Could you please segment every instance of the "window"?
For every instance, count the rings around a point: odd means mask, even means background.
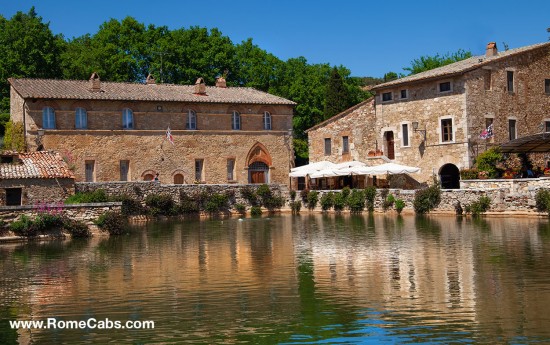
[[[123,109],[123,119],[122,117],[123,125],[123,129],[133,129],[134,127],[133,115],[133,111],[131,109],[127,108]]]
[[[405,90],[401,90],[400,93],[400,98],[403,99],[407,99],[408,97],[408,90],[404,89]]]
[[[494,119],[491,117],[489,118],[485,118],[485,128],[487,128],[492,124],[493,124]]]
[[[513,140],[517,138],[517,133],[516,120],[514,119],[510,119],[508,120],[509,124],[508,123],[509,131],[509,140]]]
[[[443,119],[442,118],[441,123],[442,142],[452,142],[453,140],[453,136],[452,119]]]
[[[545,132],[550,132],[550,121],[545,121]]]
[[[402,124],[402,143],[404,147],[409,146],[409,128],[408,124]]]
[[[235,159],[228,159],[227,162],[227,180],[229,181],[233,181],[235,180],[234,175],[235,163]]]
[[[174,180],[174,184],[183,184],[184,182],[184,178],[183,174],[178,174],[180,173],[176,174],[175,174],[173,178]]]
[[[452,82],[449,81],[445,82],[439,83],[439,92],[450,92],[451,90],[451,83]]]
[[[95,178],[94,174],[95,170],[95,161],[85,161],[85,181],[88,182],[94,182]]]
[[[120,181],[128,181],[129,171],[129,160],[121,160],[120,163]]]
[[[264,130],[271,130],[272,128],[271,114],[270,113],[266,111],[267,112],[264,112],[263,118]]]
[[[241,120],[239,112],[235,111],[233,111],[231,121],[232,119],[231,126],[232,130],[240,130],[241,128]]]
[[[514,92],[514,72],[512,71],[507,71],[507,84],[508,92]]]
[[[548,95],[550,95],[550,79],[545,79],[545,93]]]
[[[325,138],[324,141],[324,151],[325,155],[331,155],[331,139],[329,138]]]
[[[384,102],[391,101],[392,99],[392,93],[390,92],[386,92],[388,93],[383,93],[382,96],[382,101]]]
[[[75,128],[78,129],[86,129],[87,127],[87,113],[86,109],[79,107],[75,109]]]
[[[51,107],[44,107],[42,112],[43,116],[43,123],[42,125],[44,129],[54,129],[56,128],[55,123],[55,112],[53,108]]]
[[[187,115],[186,124],[186,129],[191,130],[195,130],[197,129],[196,116],[196,112],[192,110],[189,110]]]
[[[349,137],[347,136],[343,136],[342,139],[342,153],[344,154],[349,153]]]
[[[484,70],[484,89],[487,90],[487,91],[492,89],[492,71],[487,69],[488,70]]]
[[[7,188],[5,189],[6,201],[6,206],[18,206],[22,205],[22,188]]]
[[[196,159],[195,162],[195,181],[201,182],[203,179],[203,160],[201,159]]]

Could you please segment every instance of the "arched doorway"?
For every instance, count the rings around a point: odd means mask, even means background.
[[[270,155],[265,146],[258,142],[253,145],[247,156],[248,178],[248,183],[270,183],[270,178],[269,174],[272,163],[272,159]]]
[[[442,189],[460,189],[460,173],[458,167],[453,164],[449,163],[442,166],[439,173],[440,176],[441,186]]]
[[[386,157],[391,160],[395,159],[394,142],[394,136],[393,131],[388,131],[384,133],[384,139],[386,151]]]
[[[252,163],[249,167],[248,172],[249,170],[249,183],[258,184],[265,183],[269,183],[269,168],[265,163],[259,161]]]

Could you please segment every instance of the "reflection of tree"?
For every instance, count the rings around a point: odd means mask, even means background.
[[[11,320],[15,320],[19,317],[16,312],[16,308],[10,307],[4,305],[0,305],[0,344],[10,345],[13,344],[18,344],[17,338],[18,338],[17,330],[10,327],[9,322]]]
[[[442,230],[440,222],[435,219],[425,215],[416,215],[415,220],[415,225],[417,233],[422,237],[426,239],[431,239],[435,240],[439,242]]]

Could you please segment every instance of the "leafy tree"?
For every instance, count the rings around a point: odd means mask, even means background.
[[[438,54],[434,56],[422,56],[419,58],[412,61],[410,67],[403,67],[404,70],[409,72],[409,75],[415,74],[436,68],[469,58],[473,55],[471,52],[460,49],[454,53],[448,53],[442,56]]]
[[[26,147],[25,143],[23,123],[19,122],[12,122],[11,120],[6,123],[5,134],[3,144],[5,150],[11,150],[21,152],[25,151]]]
[[[49,23],[43,23],[42,18],[36,14],[33,6],[28,13],[18,12],[9,20],[0,15],[0,111],[9,111],[9,85],[7,79],[11,77],[54,78],[59,77],[61,73],[59,62],[59,58],[64,42],[62,36],[53,35],[49,27]]]
[[[384,82],[387,82],[395,80],[399,78],[399,75],[395,72],[390,71],[390,72],[385,73],[383,79]]]

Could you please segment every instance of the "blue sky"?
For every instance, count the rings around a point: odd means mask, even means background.
[[[272,0],[254,1],[206,1],[202,0],[189,1],[96,0],[92,1],[70,0],[0,0],[0,14],[9,18],[18,11],[26,12],[34,5],[37,12],[56,34],[61,33],[68,38],[97,32],[101,24],[111,18],[121,19],[129,15],[146,24],[165,25],[171,29],[194,26],[219,29],[236,44],[250,37],[257,45],[284,60],[293,57],[304,56],[311,63],[328,63],[332,65],[344,65],[352,71],[352,75],[381,77],[387,71],[403,72],[402,68],[409,65],[412,60],[423,55],[443,54],[461,49],[470,50],[475,55],[483,54],[487,43],[494,40],[500,49],[504,49],[504,43],[513,48],[547,41],[550,35],[546,30],[550,25],[550,0],[512,1],[508,0],[418,1],[326,1]]]

